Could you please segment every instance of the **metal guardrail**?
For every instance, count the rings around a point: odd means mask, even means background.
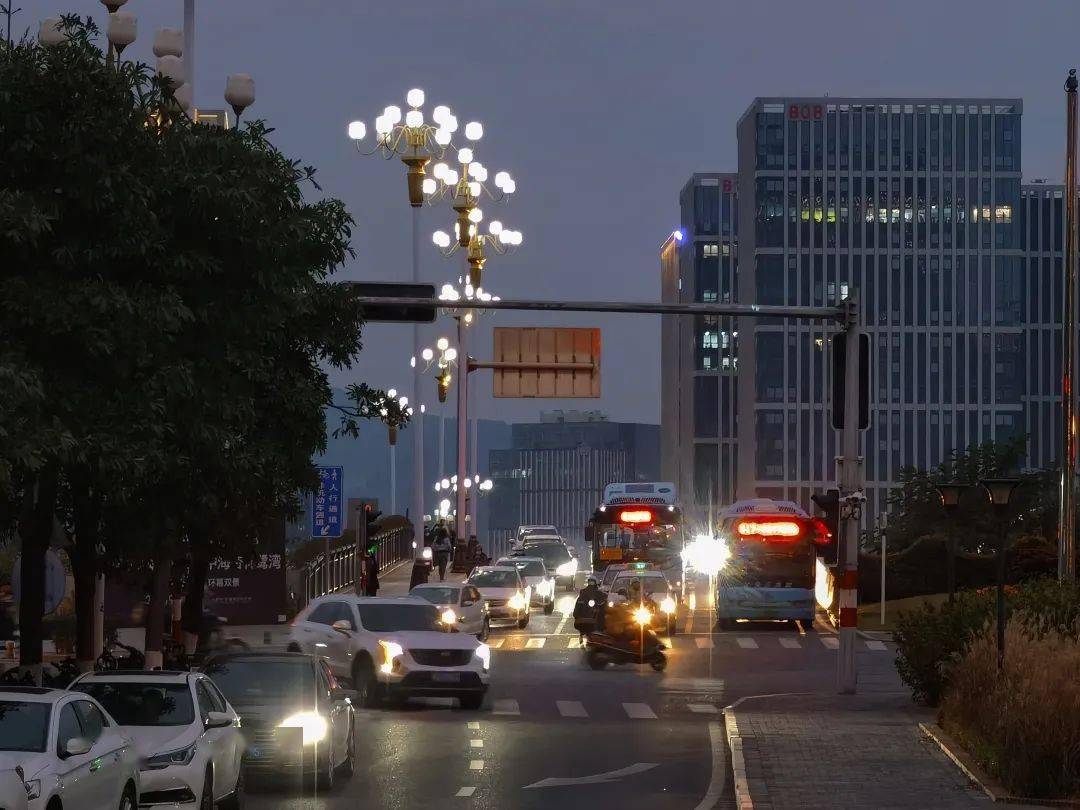
[[[305,605],[314,598],[347,589],[355,589],[359,572],[355,542],[330,551],[328,559],[324,551],[304,566],[303,596]],[[370,542],[376,544],[376,558],[381,569],[412,556],[412,527],[408,525],[376,534]]]

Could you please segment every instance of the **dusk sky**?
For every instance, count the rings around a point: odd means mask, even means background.
[[[1000,0],[878,2],[756,2],[470,0],[463,2],[362,3],[339,0],[199,0],[195,100],[202,109],[219,107],[227,73],[251,72],[257,83],[257,102],[249,112],[277,129],[272,138],[286,154],[317,167],[325,193],[343,199],[357,222],[352,239],[357,256],[341,277],[409,281],[410,218],[402,163],[358,156],[344,130],[352,118],[371,122],[388,103],[403,105],[408,88],[422,87],[431,106],[447,103],[462,122],[480,119],[486,130],[476,156],[492,170],[508,169],[517,180],[517,194],[504,211],[489,203],[484,212],[525,234],[517,256],[490,258],[485,288],[506,298],[659,300],[658,246],[678,223],[677,193],[692,172],[735,170],[735,122],[755,96],[990,96],[1023,98],[1023,176],[1059,181],[1063,173],[1064,101],[1062,87],[1067,68],[1080,62],[1080,4],[1062,1],[1022,3]],[[534,420],[541,408],[600,408],[618,420],[659,421],[659,317],[503,313],[485,318],[471,340],[474,356],[491,356],[490,325],[598,325],[604,329],[602,400],[493,400],[489,371],[473,374],[480,417]],[[365,350],[353,371],[334,375],[335,385],[357,380],[409,392],[410,327],[372,324],[365,332]],[[155,28],[182,25],[182,0],[130,0],[125,8],[139,17],[139,39],[124,56],[148,61]],[[423,211],[423,279],[439,284],[457,274],[459,258],[442,259],[430,241],[432,230],[452,227],[452,212],[443,206]],[[104,16],[98,0],[20,0],[14,30],[37,29],[38,19],[65,11]],[[427,335],[451,334],[452,322],[443,318]],[[436,401],[433,378],[425,389],[425,402]]]

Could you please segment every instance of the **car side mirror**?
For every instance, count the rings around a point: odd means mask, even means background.
[[[207,714],[205,722],[205,729],[210,729],[225,728],[233,725],[233,721],[230,715],[224,712],[212,711]]]
[[[86,754],[92,749],[92,742],[88,739],[84,737],[73,737],[66,742],[61,748],[61,757],[64,758]]]
[[[332,629],[340,633],[347,634],[353,629],[351,624],[348,620],[340,619],[331,624]]]
[[[471,599],[465,599],[460,603],[464,607],[469,607],[475,604],[475,601]]]

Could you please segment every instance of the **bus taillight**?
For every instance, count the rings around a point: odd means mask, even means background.
[[[640,509],[638,510],[622,510],[619,514],[618,520],[622,523],[631,524],[640,524],[651,523],[653,519],[653,513],[649,510]]]
[[[794,521],[786,520],[741,520],[736,523],[736,530],[741,537],[761,537],[769,539],[791,539],[798,538],[802,531],[800,524]]]

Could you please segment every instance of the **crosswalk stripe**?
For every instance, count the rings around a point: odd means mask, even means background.
[[[483,748],[483,739],[470,739],[470,748]]]
[[[493,708],[493,714],[498,715],[520,715],[520,708],[517,699],[500,699],[494,701]]]
[[[566,701],[558,700],[556,703],[560,715],[564,717],[587,718],[588,714],[585,709],[582,703],[577,701]]]
[[[471,786],[469,787],[463,787],[454,795],[457,797],[470,797],[475,793],[476,788]]]
[[[530,649],[538,649],[543,648],[546,642],[546,638],[540,637],[533,637],[526,640],[525,648]]]
[[[820,638],[821,642],[826,648],[836,650],[839,646],[839,641],[837,637],[833,636],[824,636]]]
[[[480,730],[480,723],[477,721],[470,721],[468,724],[468,730]]]
[[[555,630],[555,634],[558,635],[562,633],[563,629],[570,617],[570,614],[564,614],[562,618],[557,625]]]
[[[505,638],[493,638],[495,639],[490,639],[486,642],[490,649],[499,649],[503,646],[505,642]]]
[[[567,649],[579,649],[581,646],[579,637],[575,636],[569,639],[568,642]]]
[[[687,709],[693,713],[702,714],[717,714],[718,711],[717,707],[711,704],[687,704]]]
[[[469,766],[470,770],[477,770],[475,771],[483,770],[484,764],[484,760],[471,760]]]
[[[867,640],[866,645],[868,649],[876,651],[886,651],[887,648],[884,642],[877,640]]]
[[[714,643],[712,638],[707,636],[700,636],[695,638],[695,644],[700,649],[714,648]]]
[[[757,649],[759,645],[753,638],[739,637],[736,640],[739,647],[746,649]]]
[[[648,705],[643,703],[622,703],[623,707],[627,714],[632,719],[657,719],[656,715]]]
[[[797,638],[785,637],[780,637],[779,642],[782,647],[790,649],[797,649],[801,648],[801,644]]]

